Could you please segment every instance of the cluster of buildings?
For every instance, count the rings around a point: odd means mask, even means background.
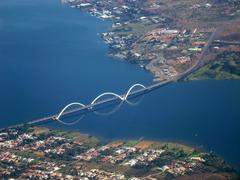
[[[135,158],[129,160],[124,163],[124,165],[136,166],[140,165],[143,166],[148,166],[149,164],[150,163],[157,159],[164,151],[165,153],[165,150],[159,149],[161,150],[156,149],[158,150],[152,149],[150,149],[140,154]]]
[[[219,40],[215,40],[212,45],[211,48],[212,51],[218,53],[229,52],[233,52],[240,53],[240,43],[239,39],[238,41],[229,41]]]
[[[76,160],[81,160],[90,162],[91,161],[95,160],[99,162],[106,163],[115,164],[134,167],[138,165],[147,166],[152,162],[158,158],[166,150],[158,149],[149,149],[145,151],[135,147],[124,146],[113,148],[109,147],[108,145],[104,145],[104,146],[97,148],[99,149],[93,148],[92,148],[87,151],[86,152],[76,156],[75,157]]]
[[[218,11],[221,16],[233,17],[239,13],[240,12],[239,8],[240,6],[240,2],[237,0],[227,0],[225,1],[217,0],[214,2],[208,1],[204,1],[201,3],[195,3],[189,8],[195,11],[203,9],[205,9],[213,12]]]
[[[78,8],[102,19],[111,19],[113,24],[112,29],[108,32],[102,33],[102,37],[109,47],[108,55],[133,62],[151,72],[155,75],[155,80],[159,81],[167,79],[173,79],[183,74],[193,67],[197,62],[201,60],[203,48],[208,45],[208,41],[214,30],[211,26],[206,24],[204,19],[214,17],[221,13],[225,16],[229,16],[233,17],[240,13],[239,8],[240,6],[238,1],[216,1],[214,2],[207,0],[200,2],[189,2],[188,6],[181,4],[170,3],[168,7],[177,8],[181,17],[177,17],[175,12],[163,12],[161,8],[166,7],[159,2],[151,1],[130,1],[126,0],[120,1],[115,1],[109,0],[105,1],[83,0],[67,0],[73,7]],[[214,51],[239,51],[239,46],[221,47],[216,46]]]
[[[0,174],[3,176],[11,176],[11,174],[13,174],[20,169],[16,168],[19,167],[25,164],[30,164],[35,160],[32,158],[28,158],[17,155],[13,152],[7,151],[6,152],[2,152],[0,155],[0,159],[2,164],[12,164],[3,169],[1,167],[0,170]]]
[[[162,167],[161,168],[162,172],[169,173],[175,176],[182,176],[186,174],[186,173],[190,173],[194,171],[194,167],[195,169],[198,164],[195,162],[197,162],[197,159],[195,159],[196,161],[189,161],[191,162],[182,161],[176,160],[178,161],[173,161],[171,164],[165,165]]]
[[[153,13],[155,9],[159,8],[158,4],[152,3],[153,2],[140,5],[136,2],[125,1],[121,2],[105,1],[76,0],[71,2],[73,6],[88,12],[93,15],[105,19],[109,19],[113,20],[112,30],[108,32],[102,33],[102,37],[109,47],[109,55],[119,58],[128,60],[138,64],[155,75],[155,80],[159,81],[176,77],[185,71],[198,60],[199,54],[200,54],[210,35],[208,30],[187,29],[178,24],[173,18],[167,17],[159,13]],[[212,4],[205,3],[205,8],[211,8]]]
[[[80,154],[82,155],[78,155],[74,158],[77,160],[91,161],[93,159],[99,156],[100,155],[100,151],[95,148],[93,148],[89,149],[87,152]]]
[[[92,169],[90,170],[85,172],[81,171],[79,175],[81,178],[85,178],[86,180],[91,179],[99,179],[104,180],[111,179],[120,180],[124,180],[126,179],[125,175],[116,173],[114,172],[109,172],[102,170],[96,169]]]
[[[25,172],[24,171],[21,175],[22,178],[31,179],[58,179],[62,178],[69,179],[73,179],[73,176],[69,175],[64,175],[63,173],[59,172],[58,171],[66,166],[65,164],[55,163],[57,162],[46,161],[42,161],[35,164],[30,167],[32,168],[28,168]]]
[[[196,32],[196,30],[188,31],[184,29],[182,30],[175,29],[171,29],[167,28],[158,28],[148,31],[144,34],[134,33],[119,33],[115,31],[104,33],[101,35],[110,48],[110,55],[136,62],[150,71],[160,80],[167,79],[175,77],[187,69],[182,68],[178,68],[180,63],[183,68],[185,64],[187,68],[196,61],[198,56],[201,52],[207,41],[210,35],[209,31],[203,32]]]
[[[127,11],[132,9],[133,8],[126,5],[115,6],[114,7],[114,3],[116,5],[116,2],[111,0],[103,1],[98,1],[80,0],[68,0],[69,3],[71,3],[73,8],[77,8],[82,9],[89,12],[91,15],[96,16],[100,18],[105,19],[120,20],[122,14],[127,13]]]
[[[98,143],[91,144],[91,141],[83,141],[68,137],[72,137],[50,131],[38,134],[32,127],[17,127],[0,131],[0,178],[31,179],[74,179],[79,178],[87,180],[90,179],[123,179],[138,180],[137,173],[130,176],[126,176],[126,171],[141,172],[142,169],[150,169],[146,176],[151,177],[156,173],[163,175],[171,174],[175,177],[195,172],[199,170],[208,171],[204,165],[206,161],[205,156],[200,154],[190,155],[175,156],[175,154],[179,154],[182,150],[163,148],[157,147],[151,149],[153,142],[149,141],[136,141],[136,143],[131,145],[124,141],[114,142],[107,144],[98,145]],[[153,173],[151,169],[155,169]],[[143,174],[140,179],[145,176]]]

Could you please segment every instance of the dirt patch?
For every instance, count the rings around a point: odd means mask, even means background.
[[[221,40],[232,41],[240,41],[240,21],[238,21],[227,25],[224,29],[224,31],[220,33],[220,38]]]
[[[33,134],[40,135],[38,134],[48,133],[50,130],[48,128],[40,127],[34,127],[34,128]]]
[[[111,148],[116,148],[124,144],[124,141],[114,141],[116,142],[112,142],[106,145],[107,146]]]
[[[135,145],[136,148],[143,149],[143,150],[148,148],[155,142],[151,141],[147,141],[143,140],[145,141],[141,141]]]

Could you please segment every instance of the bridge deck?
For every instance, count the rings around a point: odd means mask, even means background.
[[[176,81],[185,77],[189,74],[203,65],[203,63],[202,61],[210,46],[214,40],[216,35],[217,34],[223,29],[221,28],[217,28],[211,35],[208,41],[198,59],[196,63],[190,68],[184,72],[175,77],[149,86],[143,89],[133,91],[129,93],[129,98],[133,97],[139,94],[144,94],[149,92],[153,90],[168,84],[172,82]],[[88,110],[91,108],[101,105],[105,103],[112,102],[116,101],[118,98],[116,97],[112,97],[114,98],[110,98],[91,104],[87,105],[83,107],[78,108],[66,111],[62,114],[64,116],[73,114],[84,110]],[[58,115],[59,114],[54,114],[45,117],[28,122],[27,124],[35,124],[47,122],[51,120],[56,120],[56,118]],[[119,96],[124,97],[127,95],[125,94]],[[228,42],[223,42],[226,43],[230,43]]]
[[[94,107],[102,105],[106,103],[114,102],[115,101],[119,99],[117,97],[113,97],[111,98],[110,98],[96,102],[93,104],[86,105],[86,106],[73,109],[66,111],[61,115],[64,116],[65,116],[80,112],[85,110],[89,110],[90,108],[94,108]],[[147,93],[153,90],[163,86],[173,81],[171,80],[167,80],[149,86],[145,88],[133,91],[129,93],[129,98],[132,98],[136,96],[136,95],[143,94]],[[49,116],[34,120],[27,123],[28,124],[34,124],[43,123],[52,120],[56,120],[56,116],[57,118],[58,114],[52,114],[54,115],[49,115]],[[123,97],[127,94],[125,94],[119,95]]]

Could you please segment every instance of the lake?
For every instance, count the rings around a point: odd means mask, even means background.
[[[68,103],[77,101],[87,104],[102,92],[109,91],[123,94],[134,82],[149,85],[153,83],[153,76],[137,66],[121,60],[112,59],[106,56],[107,52],[107,47],[98,34],[107,31],[111,26],[110,22],[101,20],[81,12],[66,5],[57,0],[0,0],[0,75],[1,79],[0,98],[0,128],[28,121],[58,112]],[[124,103],[116,113],[108,116],[98,116],[94,114],[89,114],[82,120],[74,126],[65,126],[55,123],[48,124],[48,126],[83,132],[110,139],[123,138],[145,138],[178,141],[214,151],[240,168],[240,158],[239,154],[240,144],[239,138],[240,116],[240,81],[196,81],[198,82],[176,83],[170,84],[145,95],[142,101],[136,107]]]

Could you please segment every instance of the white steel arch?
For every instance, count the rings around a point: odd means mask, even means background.
[[[124,100],[128,100],[127,99],[130,93],[134,88],[138,86],[143,87],[143,89],[147,89],[146,88],[144,85],[140,84],[135,84],[131,86],[124,97]]]
[[[63,114],[65,110],[74,105],[78,105],[82,107],[85,107],[85,105],[81,103],[77,102],[72,102],[74,103],[71,103],[64,107],[61,111],[56,118],[58,121],[62,115]]]
[[[91,106],[93,104],[100,98],[107,95],[112,95],[117,97],[121,100],[124,101],[124,98],[121,96],[115,93],[109,92],[105,92],[107,93],[103,93],[96,97],[91,103]]]
[[[97,100],[102,97],[107,95],[111,95],[116,97],[120,99],[123,103],[123,101],[127,101],[128,102],[127,100],[129,95],[134,88],[138,86],[143,87],[141,88],[146,89],[148,88],[143,85],[138,83],[133,85],[128,89],[127,93],[123,96],[121,96],[115,93],[111,92],[106,92],[101,94],[94,99],[90,104],[91,105],[94,105]],[[70,107],[74,105],[77,105],[82,107],[86,107],[87,106],[83,104],[78,102],[75,102],[71,103],[64,107],[58,115],[57,114],[56,120],[60,122],[63,123],[65,122],[60,121],[60,118],[66,110]],[[92,106],[90,107],[92,110]]]

